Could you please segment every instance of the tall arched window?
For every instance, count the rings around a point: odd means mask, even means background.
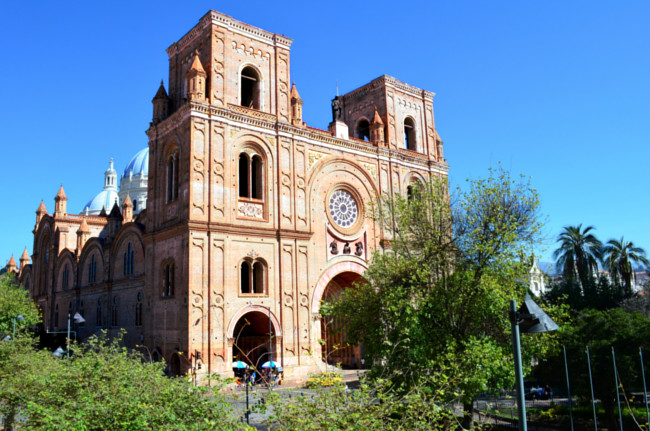
[[[247,259],[241,263],[240,270],[240,294],[257,294],[259,295],[267,293],[266,284],[266,266],[264,262],[260,260],[256,260],[252,261]]]
[[[415,123],[413,119],[409,117],[404,120],[404,140],[406,149],[415,151],[417,150],[416,133]]]
[[[135,326],[142,326],[142,292],[138,292],[137,295],[137,300],[135,308]]]
[[[130,242],[127,245],[127,249],[124,253],[123,258],[124,262],[123,271],[123,275],[129,275],[133,274],[134,270],[134,255],[135,253]]]
[[[67,263],[64,267],[62,275],[62,288],[64,289],[68,289],[69,287],[69,270],[68,265]]]
[[[102,318],[102,307],[101,300],[99,297],[97,301],[96,312],[96,327],[101,327],[103,323]]]
[[[260,110],[260,88],[261,86],[260,77],[257,71],[252,67],[249,66],[242,69],[240,82],[241,86],[241,105],[245,107]]]
[[[251,199],[258,199],[263,200],[264,179],[263,172],[263,166],[264,164],[261,156],[255,154],[250,157],[248,153],[242,152],[239,157],[239,197]]]
[[[170,297],[174,296],[174,290],[175,278],[174,276],[175,270],[173,261],[163,261],[162,286],[162,297]]]
[[[166,202],[168,203],[174,201],[178,198],[178,151],[176,151],[167,156],[166,167]]]
[[[111,309],[111,326],[114,327],[120,326],[119,325],[118,302],[118,299],[115,295],[115,297],[113,297],[113,301]]]
[[[96,281],[97,261],[96,263],[95,254],[91,255],[90,261],[88,267],[88,283],[91,284],[95,283]]]
[[[360,120],[357,124],[356,129],[356,136],[359,140],[360,139],[367,141],[370,141],[370,124],[368,120],[364,118]]]

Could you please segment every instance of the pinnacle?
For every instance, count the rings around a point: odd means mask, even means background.
[[[63,187],[63,185],[61,185],[59,190],[55,198],[55,200],[67,200]]]
[[[290,93],[291,98],[300,99],[300,96],[298,92],[294,81],[292,84],[291,90]]]
[[[374,111],[373,124],[382,124],[383,126],[383,122],[378,112],[376,105]]]
[[[159,99],[167,99],[168,97],[164,85],[163,80],[161,80],[161,83],[159,88],[154,98],[154,100]]]
[[[13,254],[12,254],[10,259],[7,265],[9,267],[13,267],[17,266],[14,258]]]
[[[20,258],[20,261],[29,260],[30,260],[30,258],[26,247],[25,247],[24,251]]]
[[[205,74],[205,71],[203,67],[199,58],[198,49],[197,51],[196,49],[194,58],[191,66],[188,72],[189,72],[195,71],[199,73]]]
[[[42,200],[40,205],[39,206],[37,210],[37,214],[46,213],[47,213],[46,207],[44,203],[44,200]]]
[[[127,195],[123,202],[122,207],[125,208],[127,207],[132,208],[133,206],[132,202],[130,198],[130,196],[127,192]]]
[[[89,227],[87,223],[86,217],[84,216],[80,225],[77,231],[77,232],[84,233],[89,233],[90,231]]]

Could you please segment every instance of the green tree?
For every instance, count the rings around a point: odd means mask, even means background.
[[[582,229],[582,224],[575,226],[568,226],[564,227],[557,240],[560,244],[553,254],[553,258],[556,259],[557,265],[561,269],[566,280],[576,280],[580,283],[584,295],[588,295],[592,294],[594,274],[598,267],[598,260],[601,255],[602,243],[590,232],[595,228],[591,226]]]
[[[186,379],[169,379],[163,375],[163,364],[143,361],[142,357],[121,347],[119,338],[111,340],[103,336],[90,338],[84,345],[73,344],[70,360],[56,358],[48,351],[38,350],[26,336],[13,343],[0,343],[0,414],[4,415],[9,426],[17,419],[25,429],[44,430],[211,430],[215,429],[230,430],[246,428],[236,420],[224,398],[217,392],[208,396],[207,388],[193,387]]]
[[[458,419],[453,415],[451,406],[441,403],[445,392],[453,391],[448,380],[441,375],[437,376],[427,384],[413,387],[402,393],[392,390],[388,382],[380,379],[369,382],[362,381],[359,388],[351,391],[341,384],[326,389],[322,388],[289,400],[279,392],[275,392],[268,397],[268,403],[271,407],[270,416],[267,422],[271,429],[281,431],[315,431],[328,430],[347,431],[358,430],[407,431],[458,430]],[[439,389],[434,391],[430,390],[431,386]]]
[[[620,240],[610,239],[603,249],[603,261],[611,276],[614,284],[621,284],[630,294],[632,290],[632,284],[633,270],[632,263],[641,264],[648,266],[650,262],[646,257],[645,251],[640,247],[635,246],[633,242],[629,241],[625,241],[622,236]]]
[[[650,347],[650,320],[639,313],[631,313],[621,308],[615,308],[603,311],[586,309],[578,313],[571,326],[566,327],[560,339],[566,345],[572,392],[586,401],[591,398],[585,348],[589,347],[594,385],[594,394],[597,399],[601,400],[609,429],[618,429],[616,410],[616,388],[613,370],[612,347],[615,348],[617,368],[622,389],[629,393],[632,390],[642,390],[638,349],[643,348],[645,353]],[[562,369],[562,357],[556,357],[555,369]]]
[[[17,335],[26,329],[32,327],[40,322],[40,317],[37,309],[26,290],[20,287],[13,274],[7,273],[0,275],[0,338],[5,336],[5,334],[11,335],[13,331],[14,319],[19,315],[23,316],[23,321],[15,319]]]
[[[381,365],[372,370],[375,376],[388,376],[397,388],[407,389],[417,385],[423,379],[443,370],[454,370],[453,382],[467,408],[473,397],[489,388],[511,387],[513,379],[508,313],[509,299],[522,299],[526,289],[524,283],[528,268],[523,256],[528,255],[541,227],[538,215],[538,195],[526,180],[515,181],[503,169],[496,169],[485,179],[471,181],[467,191],[450,196],[445,180],[436,180],[413,189],[411,197],[394,196],[379,199],[374,216],[390,240],[390,247],[385,253],[375,253],[365,275],[368,284],[345,290],[333,303],[324,305],[323,313],[340,318],[350,342],[365,344],[367,359]],[[524,352],[529,356],[542,353],[548,345],[538,342],[548,336],[527,337]]]

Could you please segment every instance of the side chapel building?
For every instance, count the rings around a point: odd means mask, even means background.
[[[76,328],[81,339],[104,329],[114,333],[125,327],[127,346],[141,346],[156,359],[166,359],[171,373],[230,373],[235,359],[259,365],[270,359],[282,366],[286,377],[298,380],[322,366],[324,359],[357,367],[363,354],[363,347],[334,348],[343,340],[319,315],[321,301],[360,280],[372,255],[388,239],[368,215],[370,201],[384,193],[406,193],[410,184],[449,172],[434,123],[433,94],[384,75],[332,101],[334,120],[327,131],[308,127],[302,120],[303,101],[290,79],[290,39],[252,26],[211,10],[184,36],[169,47],[169,92],[161,85],[153,100],[153,119],[148,128],[148,151],[138,153],[122,177],[122,183],[137,184],[139,207],[134,208],[134,195],[117,191],[117,174],[112,165],[105,173],[104,190],[79,214],[69,213],[63,186],[56,195],[52,214],[43,202],[38,206],[31,263],[26,252],[21,259],[20,280],[40,306],[47,331],[65,330],[69,314],[81,313],[87,321]],[[134,176],[133,163],[141,165]]]

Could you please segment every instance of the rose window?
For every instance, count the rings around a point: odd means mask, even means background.
[[[329,202],[329,209],[331,217],[337,225],[343,228],[347,228],[353,225],[357,219],[358,213],[358,208],[357,203],[351,194],[344,190],[336,190],[331,196]]]

